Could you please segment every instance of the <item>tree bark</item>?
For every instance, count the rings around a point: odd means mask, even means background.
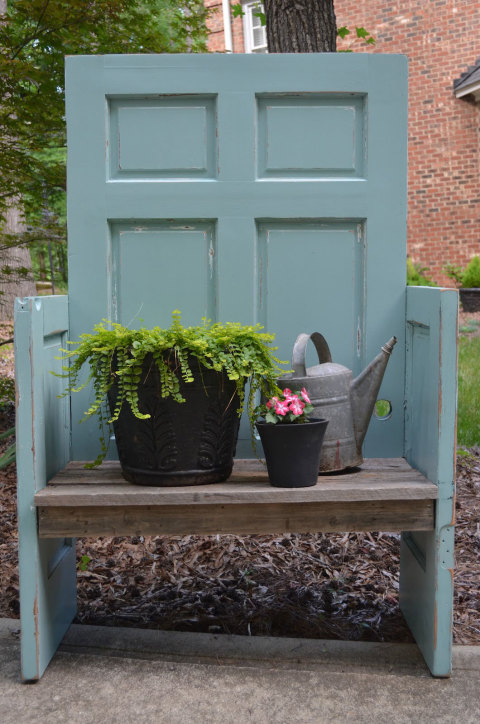
[[[19,246],[1,250],[0,267],[0,321],[12,321],[14,314],[14,302],[17,297],[36,296],[36,287],[30,270],[26,277],[20,273],[15,273],[15,269],[25,268],[31,270],[32,264],[29,249],[25,246]],[[1,229],[4,233],[13,234],[25,231],[25,226],[19,206],[17,205],[9,208],[6,215],[6,223]],[[7,266],[11,269],[12,273],[8,275],[2,274],[1,268]]]
[[[336,52],[336,19],[334,9],[333,0],[264,0],[268,49],[268,53],[279,53]]]

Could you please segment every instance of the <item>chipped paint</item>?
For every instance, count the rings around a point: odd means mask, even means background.
[[[40,640],[39,621],[38,598],[38,580],[36,584],[33,612],[35,631],[36,655],[37,675],[38,679],[40,675]]]
[[[452,589],[453,591],[454,579],[454,570],[453,568],[449,568],[447,569],[450,574],[451,580]]]
[[[456,518],[456,491],[454,486],[454,491],[452,501],[452,517],[450,523],[451,526],[455,526]]]
[[[29,350],[31,382],[31,441],[32,463],[33,470],[35,470],[35,428],[34,421],[35,417],[34,410],[35,412],[34,397],[34,374],[33,351],[32,345],[33,345],[32,339],[30,338],[29,346]],[[34,474],[34,487],[36,490],[35,478]]]
[[[214,263],[215,251],[212,238],[210,238],[210,241],[208,254],[209,258],[208,260],[210,275],[210,279],[213,279],[214,275]]]

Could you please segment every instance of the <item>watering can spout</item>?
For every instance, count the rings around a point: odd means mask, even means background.
[[[397,340],[393,336],[382,348],[380,353],[375,358],[351,383],[350,391],[355,437],[357,448],[360,453],[363,441],[365,437],[388,361],[394,346]]]

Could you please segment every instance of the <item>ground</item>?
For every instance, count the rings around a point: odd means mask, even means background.
[[[385,533],[263,536],[155,537],[86,539],[77,541],[78,566],[78,622],[114,626],[120,625],[188,631],[221,632],[249,635],[266,635],[404,642],[413,640],[398,608],[399,535]],[[480,604],[478,598],[480,577],[480,447],[475,447],[457,458],[457,512],[454,641],[461,644],[480,644]],[[0,471],[0,616],[16,618],[19,614],[18,592],[15,464]],[[11,345],[0,347],[0,374],[13,376]],[[0,417],[0,432],[14,424],[14,409],[4,404]],[[461,326],[471,326],[470,334],[480,334],[480,315],[462,315]],[[0,442],[0,454],[13,440],[9,438]]]

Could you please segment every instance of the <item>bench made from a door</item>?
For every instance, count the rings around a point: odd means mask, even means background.
[[[33,298],[16,302],[16,342],[19,545],[23,678],[39,679],[77,611],[74,536],[114,532],[265,532],[283,530],[401,530],[400,606],[434,676],[449,675],[452,633],[457,292],[450,290],[405,287],[407,72],[405,57],[362,54],[217,55],[75,56],[67,60],[69,296]],[[359,373],[393,334],[398,338],[379,395],[391,403],[391,414],[371,421],[363,451],[368,461],[357,474],[322,479],[311,491],[280,492],[240,466],[233,481],[192,491],[143,491],[121,483],[112,460],[93,473],[79,469],[79,462],[96,458],[97,425],[77,422],[89,405],[89,391],[59,399],[63,382],[49,373],[60,368],[59,349],[104,318],[132,326],[168,326],[173,309],[181,309],[184,324],[198,324],[202,316],[222,322],[260,323],[277,337],[279,358],[288,359],[298,333],[319,331],[327,338],[334,360]],[[242,425],[237,450],[239,459],[250,455],[247,425]]]

